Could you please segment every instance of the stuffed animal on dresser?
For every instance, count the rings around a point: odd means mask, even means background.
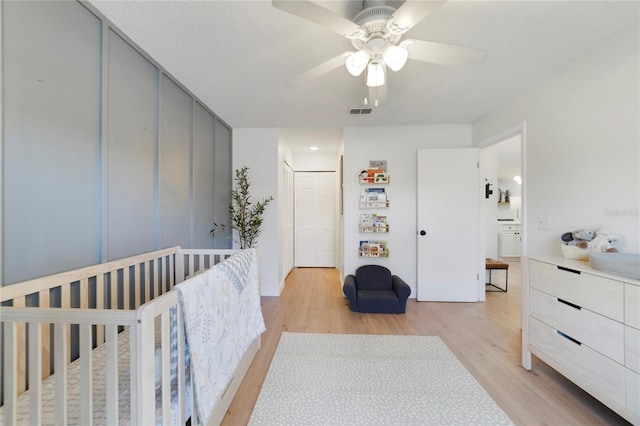
[[[610,244],[614,241],[617,241],[621,239],[621,235],[618,234],[609,228],[599,228],[596,232],[595,237],[588,243],[588,247],[593,251],[610,252],[617,252],[619,251]]]
[[[582,229],[571,232],[567,232],[562,234],[561,239],[565,244],[579,247],[585,249],[589,247],[589,243],[595,238],[596,232],[592,230]]]

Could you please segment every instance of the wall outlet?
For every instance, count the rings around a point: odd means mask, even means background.
[[[548,215],[541,215],[537,217],[538,230],[539,229],[545,230],[549,230],[551,229],[550,222],[550,216]]]

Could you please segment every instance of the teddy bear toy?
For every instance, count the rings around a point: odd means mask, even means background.
[[[619,252],[616,248],[611,245],[611,242],[616,241],[621,239],[621,236],[609,228],[599,228],[596,232],[594,238],[588,243],[588,247],[593,251],[610,252]]]
[[[596,231],[583,229],[565,233],[561,237],[563,242],[568,245],[576,246],[580,248],[598,252],[619,252],[616,248],[611,245],[611,242],[616,241],[621,239],[621,236],[609,228],[600,228]]]
[[[589,247],[589,243],[595,238],[596,232],[592,230],[582,229],[571,232],[567,232],[562,234],[561,239],[565,244],[579,247],[585,249]]]

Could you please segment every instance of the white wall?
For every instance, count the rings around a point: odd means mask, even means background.
[[[527,228],[526,254],[560,254],[560,234],[580,228],[612,227],[624,235],[624,242],[618,246],[624,252],[639,253],[640,160],[639,41],[638,26],[596,47],[520,97],[473,124],[473,143],[481,145],[484,140],[519,123],[526,122],[526,214]],[[539,215],[550,215],[551,230],[541,230],[536,226]]]
[[[259,200],[270,195],[276,198],[265,210],[262,232],[258,240],[258,247],[260,262],[261,296],[278,296],[282,289],[280,275],[281,263],[278,220],[279,202],[277,198],[279,191],[278,177],[281,172],[278,145],[278,128],[255,128],[251,129],[233,129],[233,158],[232,162],[234,171],[245,166],[249,167],[250,192],[254,200]],[[235,179],[232,185],[235,189]]]
[[[334,154],[295,154],[293,157],[293,167],[295,171],[337,171],[338,167],[338,157]]]
[[[416,189],[417,150],[428,148],[458,148],[471,146],[471,127],[467,125],[438,125],[436,126],[389,126],[367,127],[346,127],[344,134],[344,275],[353,274],[358,267],[365,264],[376,263],[389,268],[393,274],[400,276],[412,287],[412,298],[416,297],[416,270],[417,258]],[[359,234],[358,229],[359,217],[365,210],[359,210],[359,195],[366,187],[358,183],[358,173],[367,168],[370,160],[386,160],[391,183],[384,185],[390,201],[390,208],[370,211],[387,215],[391,231],[386,234]],[[375,259],[358,257],[358,248],[360,239],[379,239],[388,241],[390,254],[388,258]]]

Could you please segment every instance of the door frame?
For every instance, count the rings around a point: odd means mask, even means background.
[[[516,125],[494,134],[478,142],[476,146],[481,149],[497,144],[515,136],[520,135],[521,141],[521,153],[520,157],[522,182],[521,193],[521,205],[520,209],[521,219],[521,235],[522,239],[521,254],[521,258],[527,256],[527,235],[528,237],[527,226],[528,215],[527,208],[528,205],[527,200],[528,188],[526,150],[527,142],[526,121],[522,121]],[[482,289],[482,300],[485,300],[485,287],[483,284]],[[522,295],[523,301],[525,296],[523,290]],[[480,213],[484,216],[484,210]],[[481,162],[481,171],[483,166]]]

